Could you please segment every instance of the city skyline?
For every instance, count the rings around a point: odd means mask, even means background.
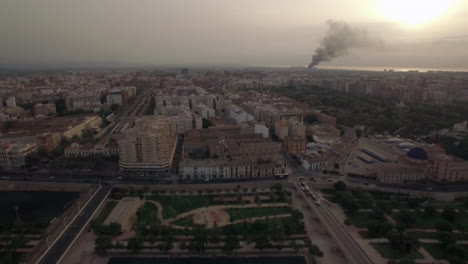
[[[464,48],[468,40],[468,36],[461,32],[466,32],[468,5],[459,0],[443,1],[433,0],[421,5],[421,0],[414,0],[407,3],[400,1],[373,0],[359,1],[305,1],[301,0],[284,2],[274,1],[238,1],[234,3],[226,1],[172,1],[168,3],[161,1],[140,1],[136,4],[128,1],[103,2],[83,1],[72,3],[50,0],[38,3],[33,1],[7,1],[1,4],[0,33],[7,38],[2,41],[5,48],[0,51],[0,66],[9,68],[96,67],[108,67],[183,66],[210,66],[229,65],[239,66],[282,65],[307,66],[314,51],[318,47],[327,30],[326,20],[346,21],[351,26],[367,30],[369,34],[384,40],[384,48],[352,50],[347,56],[338,58],[323,65],[395,67],[467,68],[468,53]]]

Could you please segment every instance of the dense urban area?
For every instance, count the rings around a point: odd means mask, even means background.
[[[272,258],[271,263],[466,263],[468,259],[468,73],[454,72],[382,71],[378,72],[293,68],[259,68],[242,69],[169,69],[137,71],[114,70],[41,72],[12,71],[0,73],[0,204],[5,211],[0,216],[0,263],[150,263],[156,255],[162,264],[190,263],[188,258],[225,257],[232,261],[243,256],[241,263],[256,263],[258,257]]]

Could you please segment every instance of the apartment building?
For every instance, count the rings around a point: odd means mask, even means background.
[[[163,172],[167,171],[171,168],[176,146],[177,139],[173,129],[172,121],[169,117],[159,116],[145,116],[135,121],[135,126],[129,129],[123,137],[119,141],[120,168],[125,171],[140,171]]]
[[[52,116],[56,114],[56,108],[55,104],[47,104],[37,103],[39,104],[35,104],[33,108],[33,112],[35,117],[45,117]]]
[[[19,144],[10,140],[9,142],[0,142],[0,171],[6,171],[22,169],[26,166],[26,157],[31,153],[37,150],[37,144]]]

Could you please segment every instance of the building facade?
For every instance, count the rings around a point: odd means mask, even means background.
[[[129,129],[119,142],[119,153],[120,159],[119,164],[121,169],[125,171],[138,171],[161,172],[166,172],[171,168],[176,146],[177,139],[173,129],[172,119],[161,116],[145,116],[135,121],[135,126]]]

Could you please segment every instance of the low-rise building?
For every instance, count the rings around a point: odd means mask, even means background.
[[[45,117],[52,116],[56,114],[56,108],[55,104],[45,104],[39,103],[35,105],[34,104],[33,110],[34,116],[37,117]]]
[[[288,152],[288,153],[297,154],[303,154],[306,152],[307,140],[303,137],[286,137],[283,143],[284,150]]]
[[[42,134],[37,136],[37,138],[41,147],[44,148],[45,151],[49,152],[53,150],[60,144],[61,138],[60,133],[54,132],[53,133],[49,132],[48,133],[44,133]]]
[[[432,180],[439,182],[455,183],[458,182],[468,182],[468,161],[455,157],[444,154],[434,157],[433,161],[432,176]]]
[[[9,141],[11,142],[0,142],[0,171],[5,171],[16,170],[20,169],[25,168],[26,164],[26,157],[33,152],[35,152],[38,148],[36,144],[19,144],[15,142]]]
[[[114,156],[118,156],[119,152],[118,143],[113,140],[109,140],[105,138],[94,145],[90,143],[81,145],[78,143],[74,143],[65,149],[64,152],[65,157],[79,157],[100,156],[109,157]]]

